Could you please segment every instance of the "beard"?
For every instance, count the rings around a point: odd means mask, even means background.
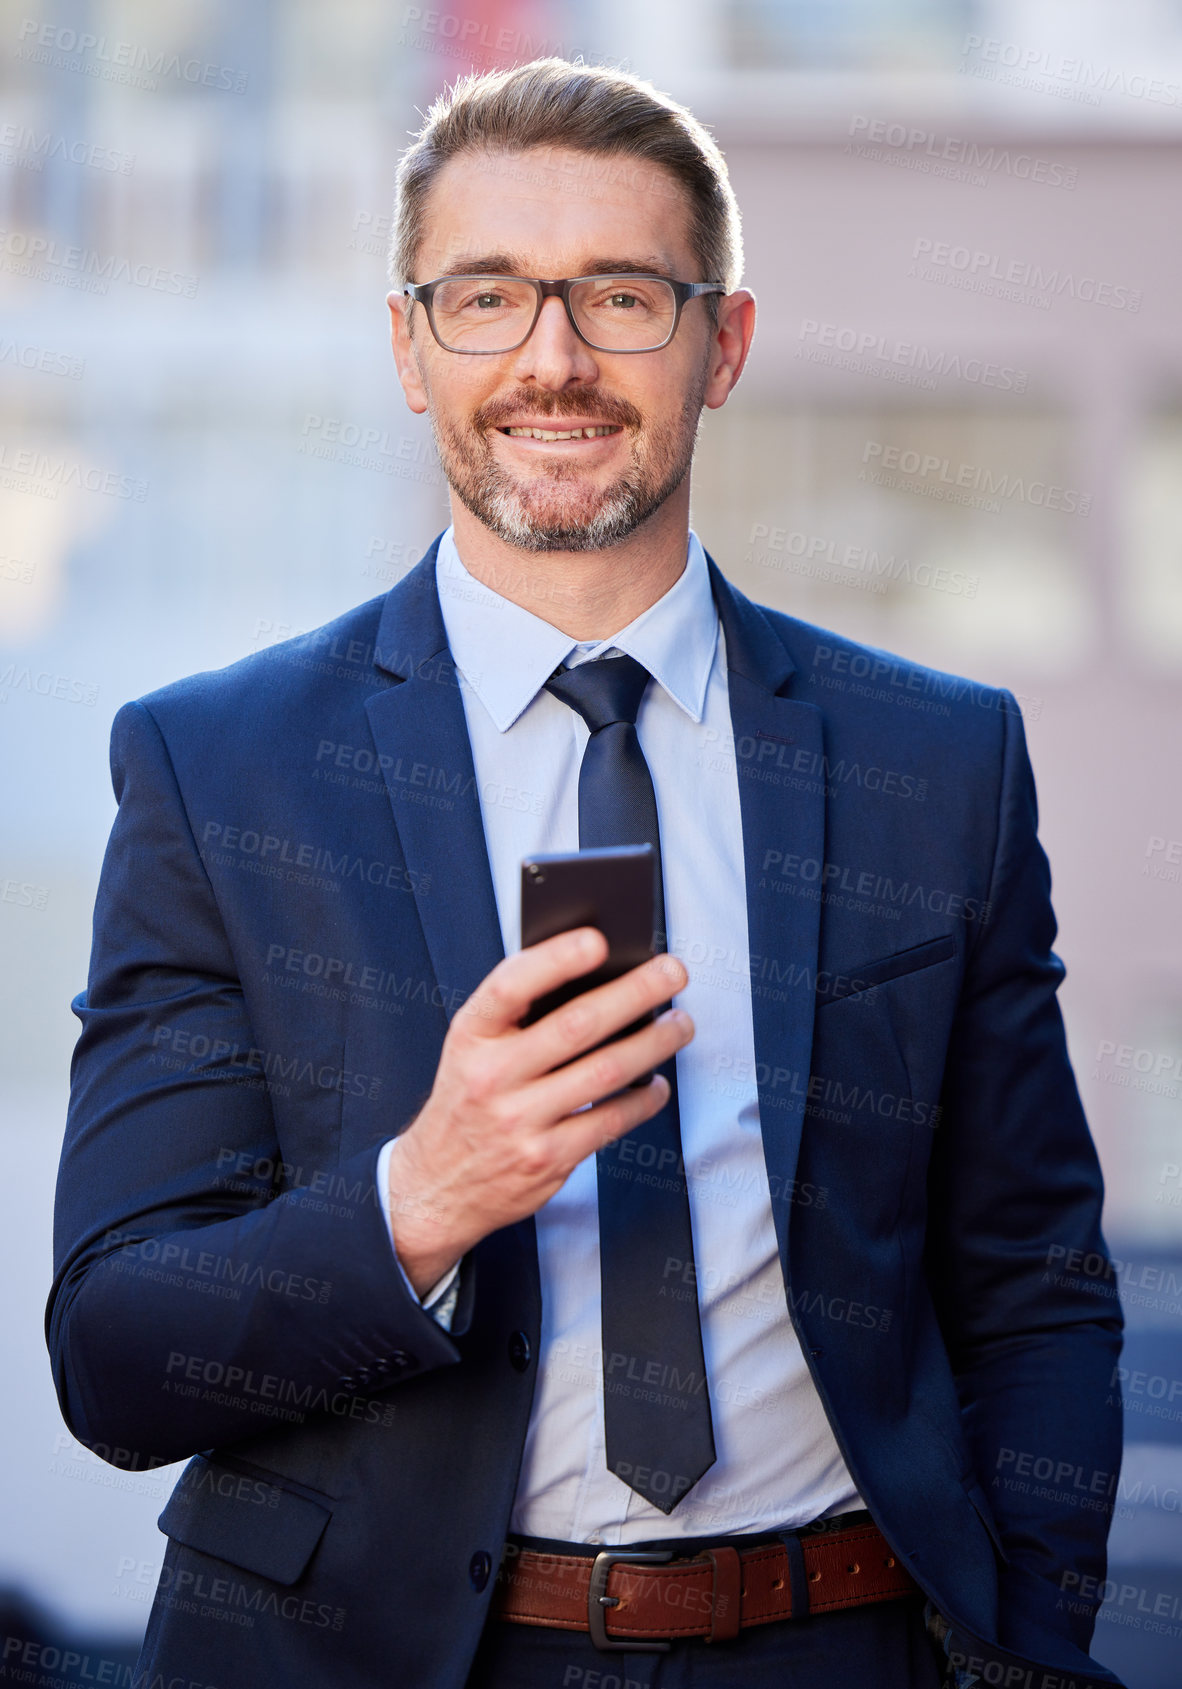
[[[452,490],[469,511],[503,541],[522,550],[578,552],[597,550],[620,544],[656,511],[683,481],[690,468],[700,428],[707,374],[704,363],[676,418],[646,427],[640,411],[626,401],[596,392],[550,393],[526,392],[476,408],[465,427],[431,411],[430,422],[440,462]],[[582,420],[618,425],[632,436],[631,463],[615,480],[602,489],[590,485],[578,464],[558,457],[541,462],[530,475],[516,475],[497,460],[490,436],[499,427],[511,425],[522,412],[552,420],[555,428],[579,426]]]

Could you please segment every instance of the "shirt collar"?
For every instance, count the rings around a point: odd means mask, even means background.
[[[719,627],[704,551],[694,531],[689,532],[686,568],[665,594],[625,628],[596,644],[579,643],[548,622],[477,581],[463,565],[455,545],[452,526],[440,538],[436,561],[436,577],[443,620],[452,659],[501,732],[506,731],[530,704],[555,669],[574,655],[595,658],[617,649],[641,662],[692,721],[701,722]]]

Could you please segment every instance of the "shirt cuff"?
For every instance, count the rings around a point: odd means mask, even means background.
[[[393,1257],[410,1293],[444,1330],[450,1330],[458,1297],[460,1262],[456,1262],[421,1298],[416,1292],[398,1257],[393,1238],[388,1166],[394,1139],[390,1139],[380,1149],[376,1170],[376,1177],[379,1199],[385,1219]]]

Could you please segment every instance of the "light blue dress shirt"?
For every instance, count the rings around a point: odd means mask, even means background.
[[[589,731],[579,715],[542,688],[556,667],[625,651],[654,676],[642,702],[636,729],[654,781],[662,848],[669,950],[684,960],[690,978],[677,1000],[695,1019],[696,1038],[676,1056],[681,1131],[697,1263],[670,1270],[669,1294],[698,1293],[717,1460],[669,1516],[607,1471],[604,1444],[596,1158],[588,1156],[536,1215],[543,1311],[538,1376],[510,1528],[525,1535],[617,1546],[644,1539],[734,1534],[794,1526],[863,1505],[833,1437],[789,1318],[775,1235],[755,1083],[745,876],[724,643],[701,544],[691,531],[685,571],[659,601],[609,640],[577,643],[553,624],[480,583],[463,567],[449,526],[439,545],[436,567],[443,621],[459,675],[505,952],[520,949],[520,866],[523,856],[578,849],[577,775]],[[458,1284],[454,1268],[422,1301],[447,1326]],[[385,1203],[388,1145],[379,1160],[379,1189]]]

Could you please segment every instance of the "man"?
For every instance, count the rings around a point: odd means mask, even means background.
[[[745,600],[689,533],[689,469],[701,410],[726,402],[753,341],[736,206],[717,147],[687,112],[630,75],[547,60],[462,83],[434,108],[400,170],[391,307],[396,365],[408,405],[429,415],[452,492],[453,523],[400,585],[322,630],[125,706],[113,728],[117,817],[102,877],[62,1171],[50,1337],[62,1410],[77,1436],[134,1468],[193,1455],[160,1521],[169,1544],[141,1664],[150,1677],[231,1685],[781,1684],[1113,1683],[1086,1655],[1104,1563],[1105,1514],[1011,1480],[1019,1458],[1112,1475],[1120,1457],[1109,1388],[1120,1328],[1109,1308],[1048,1269],[1070,1249],[1099,1253],[1100,1177],[1064,1047],[1048,886],[1020,717],[1012,698],[873,653]],[[665,947],[638,969],[527,1025],[531,1003],[604,960],[605,939],[586,927],[519,949],[519,874],[528,855],[639,841],[658,847]],[[892,710],[853,681],[871,667],[905,698],[938,690],[947,712]]]

